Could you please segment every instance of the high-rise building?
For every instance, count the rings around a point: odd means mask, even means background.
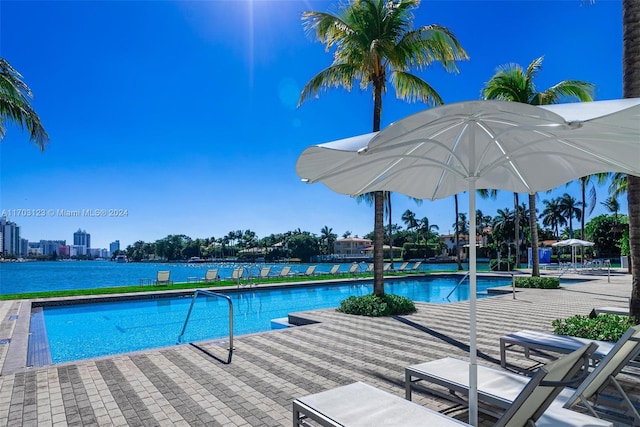
[[[120,244],[119,240],[115,240],[114,242],[110,243],[109,248],[110,253],[112,254],[116,251],[119,251],[120,249]]]
[[[20,244],[20,227],[16,223],[9,221],[5,216],[0,219],[0,252],[4,255],[21,255]]]
[[[46,255],[50,256],[55,254],[56,255],[61,255],[60,247],[66,245],[66,240],[40,240],[39,247],[40,245],[40,252],[42,255]]]
[[[78,229],[78,231],[74,233],[73,238],[73,245],[78,246],[84,246],[86,250],[87,249],[91,248],[90,239],[90,234],[85,231],[87,230],[82,230]]]

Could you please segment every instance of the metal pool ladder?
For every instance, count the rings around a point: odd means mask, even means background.
[[[194,291],[191,303],[181,332],[178,338],[177,344],[182,344],[185,331],[194,305],[198,296],[203,295],[211,297],[217,297],[226,299],[229,305],[229,337],[228,358],[226,363],[229,364],[231,361],[234,348],[233,343],[233,304],[231,298],[226,295],[205,290],[198,289]]]
[[[462,278],[458,283],[451,291],[447,296],[446,299],[448,300],[449,298],[457,289],[464,281],[470,274],[470,272],[466,272],[464,276]]]

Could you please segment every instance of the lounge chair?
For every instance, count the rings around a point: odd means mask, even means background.
[[[568,353],[588,343],[595,343],[599,346],[592,355],[592,365],[594,366],[609,353],[616,343],[586,339],[571,336],[561,335],[540,331],[523,330],[518,332],[508,334],[500,338],[500,344],[501,366],[506,368],[506,351],[515,347],[522,347],[524,350],[524,356],[529,358],[532,352],[539,353],[546,351],[550,351],[560,353]],[[629,366],[640,367],[640,361],[633,360],[629,362]]]
[[[358,269],[359,269],[359,264],[354,262],[354,263],[351,264],[346,274],[349,275],[354,275],[356,274]]]
[[[236,281],[238,286],[240,286],[242,277],[243,277],[244,273],[244,268],[242,267],[235,267],[232,272],[231,279],[232,281]]]
[[[372,273],[374,270],[374,265],[373,263],[369,263],[368,262],[367,267],[364,271],[364,273]]]
[[[258,276],[258,278],[260,281],[265,278],[269,277],[271,271],[271,267],[269,266],[265,267],[262,267]]]
[[[629,329],[591,373],[579,384],[573,384],[578,388],[567,388],[561,392],[550,407],[568,409],[581,402],[595,417],[599,416],[595,408],[600,406],[622,408],[623,412],[620,417],[632,418],[635,425],[640,425],[640,416],[627,395],[614,377],[640,352],[640,325]],[[448,357],[443,359],[412,366],[405,368],[406,399],[411,400],[412,390],[417,383],[424,381],[444,387],[448,391],[442,392],[434,388],[429,388],[429,392],[458,404],[466,405],[469,387],[466,361]],[[485,412],[496,415],[500,412],[488,408],[508,409],[516,397],[528,384],[528,377],[503,370],[478,366],[478,398]],[[608,385],[613,385],[618,391],[620,398],[602,395]],[[613,411],[607,409],[607,415],[615,418]]]
[[[278,275],[278,277],[288,277],[292,275],[290,266],[284,266]]]
[[[173,283],[170,279],[170,271],[157,271],[157,276],[155,281],[155,285],[169,285]]]
[[[383,266],[383,271],[386,272],[391,270],[392,263],[388,262],[390,263],[385,263]]]
[[[218,280],[219,280],[218,271],[218,269],[210,269],[206,271],[205,277],[201,278],[200,281],[203,282],[214,282]]]
[[[333,265],[328,274],[332,275],[336,275],[340,273],[339,272],[340,265],[338,264],[334,265]]]
[[[359,426],[382,425],[415,426],[469,426],[467,424],[362,383],[356,383],[297,399],[293,403],[293,426],[303,425],[308,417],[323,426]],[[527,425],[572,426],[611,426],[611,424],[589,416],[557,407],[550,408],[551,404],[562,389],[562,385],[575,375],[592,346],[586,346],[539,369],[509,407],[498,420],[495,426],[523,426]]]
[[[419,262],[415,262],[415,263],[410,269],[410,271],[418,271],[419,268],[422,263],[421,261],[417,261]]]
[[[402,272],[405,271],[408,265],[408,262],[403,262],[397,270],[398,271]]]
[[[312,265],[314,266],[309,266],[304,272],[297,274],[300,276],[310,276],[314,275],[315,271],[317,267],[316,265]]]

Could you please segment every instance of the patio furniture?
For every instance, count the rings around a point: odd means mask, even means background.
[[[622,419],[627,422],[631,421],[635,425],[640,425],[640,416],[626,393],[615,378],[629,362],[640,353],[640,325],[629,329],[589,375],[579,384],[574,384],[562,391],[551,405],[568,409],[581,402],[596,418],[600,416],[596,409],[606,409],[605,416]],[[422,381],[431,383],[446,388],[446,393],[431,387],[427,391],[458,404],[467,405],[468,385],[467,363],[458,359],[448,357],[443,359],[412,366],[405,368],[405,388],[406,398],[410,400],[413,387]],[[478,396],[483,411],[499,417],[499,410],[504,410],[510,407],[518,393],[528,384],[528,377],[503,370],[483,366],[478,368]],[[614,386],[618,393],[618,397],[603,394],[608,386]],[[615,413],[615,409],[621,409],[622,412]]]
[[[164,284],[168,285],[173,283],[170,279],[170,271],[157,271],[157,276],[155,281],[155,285],[164,285]]]
[[[218,269],[210,269],[206,271],[205,277],[201,278],[200,281],[203,282],[213,282],[220,279],[219,278],[218,273]]]
[[[304,425],[305,419],[309,418],[323,426],[361,426],[382,425],[415,426],[466,426],[467,424],[365,384],[359,382],[293,400],[293,426]],[[517,396],[509,407],[496,422],[495,426],[520,426],[532,424],[540,426],[611,426],[611,424],[594,418],[555,406],[550,406],[567,381],[571,381],[583,363],[594,346],[588,345],[539,369]]]

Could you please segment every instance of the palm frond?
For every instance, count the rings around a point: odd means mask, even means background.
[[[29,100],[33,98],[31,90],[22,79],[22,75],[13,68],[6,59],[0,57],[0,141],[6,134],[6,130],[5,125],[7,121],[14,123],[24,129],[26,128],[30,135],[30,140],[39,148],[43,151],[49,139],[48,135],[45,130],[38,115],[32,107]]]
[[[419,100],[429,105],[434,106],[441,105],[443,104],[443,100],[433,87],[419,77],[409,73],[400,71],[396,71],[391,75],[390,79],[396,91],[396,95],[398,98],[412,102]]]
[[[336,87],[342,87],[349,91],[352,89],[353,80],[359,77],[358,70],[350,64],[336,64],[338,65],[333,65],[323,70],[313,77],[305,86],[302,90],[299,98],[298,107],[307,99],[319,93],[321,90]]]

